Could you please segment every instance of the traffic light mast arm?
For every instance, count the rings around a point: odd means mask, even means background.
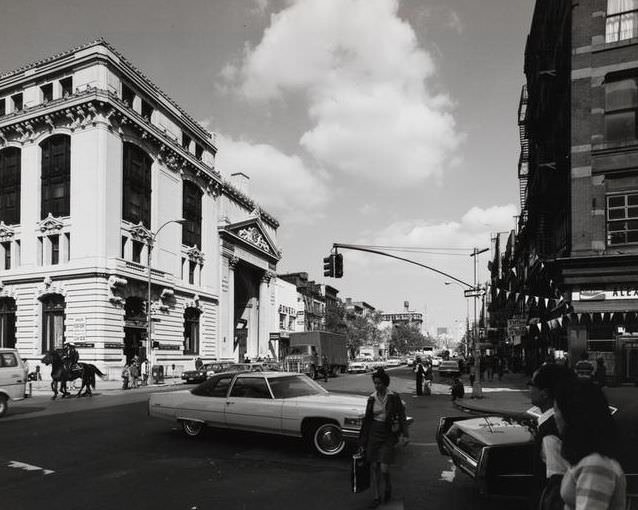
[[[469,289],[473,289],[474,286],[449,274],[434,268],[409,259],[384,252],[357,245],[342,244],[338,243],[333,243],[333,249],[347,249],[372,253],[401,260],[427,269],[433,271],[453,280],[465,286]]]

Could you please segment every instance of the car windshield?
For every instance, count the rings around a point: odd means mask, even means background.
[[[324,388],[305,375],[293,375],[289,376],[267,378],[273,394],[275,398],[280,399],[292,398],[311,395],[327,394],[327,392]]]

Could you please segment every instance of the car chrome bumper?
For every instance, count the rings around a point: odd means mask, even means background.
[[[359,438],[360,433],[360,429],[350,429],[342,428],[341,432],[345,440],[358,440]]]

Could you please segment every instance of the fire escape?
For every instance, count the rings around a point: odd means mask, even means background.
[[[518,119],[520,146],[521,147],[518,166],[518,171],[520,198],[520,226],[525,225],[528,219],[527,200],[527,191],[529,172],[529,141],[527,129],[527,110],[528,102],[527,85],[522,86],[518,112]]]

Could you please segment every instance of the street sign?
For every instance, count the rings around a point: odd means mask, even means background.
[[[485,294],[485,290],[481,288],[474,288],[470,289],[464,290],[464,297],[468,298],[469,297],[481,297]]]

